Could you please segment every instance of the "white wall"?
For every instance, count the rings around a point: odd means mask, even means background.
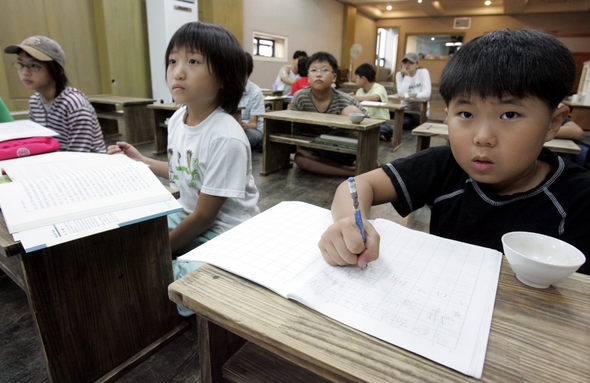
[[[292,61],[293,52],[297,50],[304,50],[310,55],[318,51],[326,51],[334,55],[341,67],[347,67],[348,63],[341,63],[341,55],[344,5],[334,0],[243,0],[244,28],[244,44],[247,51],[252,53],[252,32],[255,31],[288,37],[288,44],[287,59],[283,63],[254,60],[254,69],[250,79],[262,88],[271,88],[281,66]]]

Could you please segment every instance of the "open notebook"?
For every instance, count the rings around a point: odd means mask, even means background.
[[[479,379],[482,375],[502,255],[495,250],[463,243],[408,229],[390,221],[379,219],[372,222],[381,235],[380,258],[365,269],[329,266],[322,258],[317,244],[323,232],[332,222],[329,210],[300,202],[282,202],[180,257],[180,261],[200,261],[212,264],[269,288],[284,297],[295,300],[327,316],[366,333]]]

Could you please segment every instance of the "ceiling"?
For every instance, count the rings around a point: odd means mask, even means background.
[[[418,0],[337,0],[342,3],[355,6],[359,12],[373,19],[416,17],[457,16],[498,15],[510,14],[571,12],[590,11],[590,0],[492,0],[489,6],[484,5],[484,0],[422,0],[421,4]],[[391,11],[385,8],[391,4]]]

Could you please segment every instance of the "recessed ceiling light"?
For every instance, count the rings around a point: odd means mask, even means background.
[[[484,5],[489,6],[491,5],[491,1],[490,0],[486,0],[485,2],[484,0]]]
[[[418,4],[421,4],[422,2],[422,0],[417,0]]]
[[[387,5],[386,8],[386,10],[391,11],[392,10],[392,6],[391,5]]]

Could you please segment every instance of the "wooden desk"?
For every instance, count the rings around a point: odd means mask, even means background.
[[[425,123],[412,130],[412,134],[417,136],[417,144],[416,151],[424,150],[430,146],[430,137],[435,135],[448,136],[448,127],[446,124],[436,123]],[[553,139],[544,144],[545,147],[557,153],[568,155],[574,155],[580,153],[581,149],[574,141],[567,139]]]
[[[199,332],[199,354],[202,383],[221,381],[222,367],[242,342],[235,335],[322,377],[337,382],[475,382],[476,380],[424,358],[345,326],[297,303],[283,298],[267,289],[208,264],[168,286],[170,299],[196,312]],[[500,276],[487,351],[482,382],[510,382],[519,381],[542,382],[584,382],[590,375],[588,356],[590,352],[590,305],[587,300],[590,289],[590,276],[577,273],[560,283],[556,288],[534,289],[526,286],[517,280],[508,263],[504,258]],[[259,369],[254,360],[250,360],[252,368]]]
[[[571,110],[570,117],[575,122],[586,131],[590,131],[590,100],[582,100],[574,102],[569,98],[564,100],[563,99],[563,103],[569,106]]]
[[[265,106],[270,106],[270,111],[274,111],[285,110],[284,106],[286,101],[287,103],[290,99],[290,97],[284,96],[265,96],[264,99]]]
[[[187,323],[181,320],[174,305],[167,298],[166,288],[172,279],[171,257],[166,217],[161,217],[101,233],[30,253],[25,253],[20,243],[13,240],[6,228],[4,220],[0,215],[0,268],[25,291],[43,349],[49,376],[52,382],[83,382],[106,381],[116,378],[127,368],[146,357],[156,348],[185,328]]]
[[[148,104],[146,108],[152,110],[154,123],[154,154],[164,154],[167,150],[167,119],[169,119],[179,107],[179,105],[171,103],[160,104],[154,103],[156,104]]]
[[[154,141],[154,136],[153,119],[146,106],[154,101],[153,99],[115,96],[109,95],[89,95],[88,98],[95,109],[104,135],[107,137],[110,135],[120,134],[120,140],[126,141],[132,144],[137,144]],[[118,121],[123,121],[122,129],[119,126]],[[117,107],[123,108],[118,112]]]
[[[420,124],[421,124],[427,121],[427,113],[429,98],[416,98],[404,97],[400,97],[393,95],[389,95],[388,97],[390,101],[394,100],[398,100],[411,102],[415,102],[419,103],[420,108],[418,114],[419,112],[419,120]],[[405,112],[408,113],[417,113],[414,111],[410,111],[406,109]]]
[[[152,118],[154,122],[153,125],[154,133],[153,131],[154,143],[154,154],[164,154],[167,150],[167,119],[169,119],[180,106],[180,105],[172,103],[165,103],[161,104],[156,103],[152,104],[148,104],[147,107],[153,114]],[[240,106],[237,113],[233,116],[239,121],[241,120],[240,111],[245,107]]]
[[[390,112],[394,112],[395,117],[393,121],[389,119],[388,124],[392,124],[394,128],[391,142],[393,150],[397,150],[401,146],[402,142],[403,121],[404,117],[404,113],[406,106],[401,104],[391,103],[383,103],[383,105],[376,106],[363,101],[360,106],[369,107],[374,107],[385,108]]]
[[[289,166],[289,145],[296,145],[304,147],[328,150],[356,155],[356,175],[374,169],[377,165],[379,127],[384,120],[372,119],[365,119],[359,124],[352,123],[347,116],[323,113],[283,110],[259,115],[264,118],[263,163],[261,174],[265,175]],[[331,132],[334,128],[338,128],[344,132],[357,134],[358,144],[356,149],[346,148],[312,142],[316,137],[323,133]]]

